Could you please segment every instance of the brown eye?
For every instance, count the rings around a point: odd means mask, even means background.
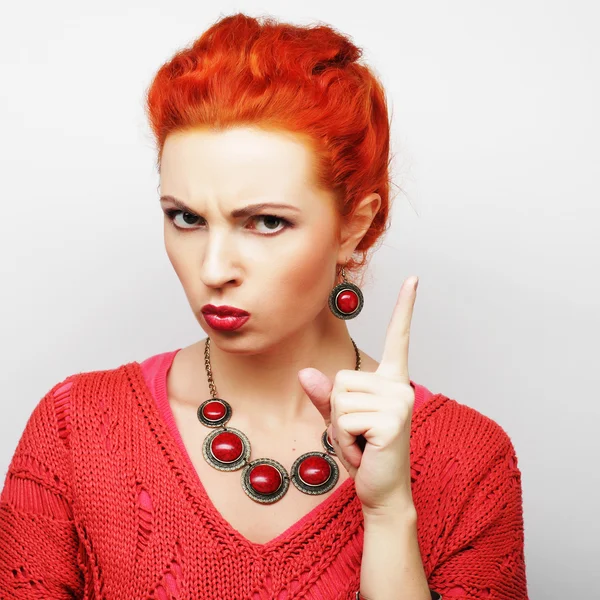
[[[202,218],[192,213],[186,212],[176,209],[166,210],[165,213],[167,216],[174,224],[177,228],[182,229],[193,229],[195,224],[194,222]],[[181,215],[183,220],[183,224],[175,221],[176,217]]]
[[[266,215],[263,222],[268,229],[276,229],[278,224],[281,222],[281,219],[271,215]]]
[[[291,226],[291,223],[285,219],[282,218],[275,215],[259,215],[253,218],[258,222],[262,221],[264,225],[264,230],[257,227],[257,231],[265,233],[267,235],[273,235]]]

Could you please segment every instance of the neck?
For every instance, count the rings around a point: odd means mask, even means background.
[[[298,370],[313,366],[333,380],[340,369],[355,369],[356,354],[345,322],[330,314],[324,314],[313,325],[291,335],[273,345],[256,350],[256,340],[248,341],[254,345],[252,353],[246,351],[243,339],[221,343],[227,350],[219,347],[213,335],[210,344],[210,359],[213,378],[217,389],[217,395],[232,404],[234,415],[242,416],[250,422],[260,424],[266,429],[282,428],[302,420],[320,420],[320,416],[298,381]],[[204,354],[205,340],[196,344],[200,356],[198,362],[204,372]]]

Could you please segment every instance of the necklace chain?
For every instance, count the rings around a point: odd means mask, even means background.
[[[212,373],[210,358],[210,337],[207,337],[205,344],[204,354],[205,366],[209,387],[212,398],[217,398],[217,392]],[[352,338],[350,338],[355,351],[356,361],[355,370],[360,371],[361,367],[361,356],[356,344]]]

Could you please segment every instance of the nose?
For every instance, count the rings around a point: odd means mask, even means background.
[[[237,259],[237,252],[234,240],[223,231],[214,229],[206,235],[206,242],[202,259],[201,268],[201,278],[206,286],[214,288],[219,288],[231,283],[238,284],[240,275]]]

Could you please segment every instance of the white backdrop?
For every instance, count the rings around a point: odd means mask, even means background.
[[[266,13],[301,25],[321,20],[352,36],[385,84],[393,114],[394,180],[401,190],[395,200],[393,227],[373,261],[365,291],[365,311],[348,326],[363,350],[379,360],[387,323],[401,283],[411,273],[421,277],[411,334],[411,379],[472,407],[497,421],[513,439],[523,477],[527,573],[531,599],[600,598],[598,388],[600,275],[600,76],[599,5],[592,1],[547,1],[361,2],[309,0],[288,5],[275,0],[207,3],[178,0],[85,3],[63,0],[5,5],[0,26],[0,98],[2,214],[0,221],[0,346],[2,398],[0,402],[0,473],[3,479],[22,430],[35,405],[53,384],[76,372],[106,369],[190,344],[203,336],[164,250],[153,144],[143,111],[144,92],[155,70],[178,49],[188,44],[219,17],[240,10],[254,16]]]

